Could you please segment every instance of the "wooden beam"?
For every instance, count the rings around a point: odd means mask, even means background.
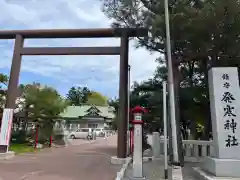
[[[102,28],[100,29],[45,29],[25,30],[0,30],[0,39],[15,39],[16,35],[20,35],[24,38],[100,38],[121,37],[126,33],[128,37],[144,37],[148,35],[148,30],[144,28]]]
[[[120,47],[26,47],[21,49],[21,55],[119,55],[120,53]]]

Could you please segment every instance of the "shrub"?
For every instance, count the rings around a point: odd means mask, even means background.
[[[18,130],[20,131],[13,132],[11,138],[11,142],[16,143],[23,144],[21,143],[26,143],[27,141],[27,134],[25,130]]]

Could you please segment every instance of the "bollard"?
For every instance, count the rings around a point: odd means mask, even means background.
[[[96,140],[96,131],[94,131],[93,134],[93,140]]]
[[[104,134],[104,139],[108,138],[107,137],[107,130]]]
[[[160,148],[161,148],[160,145],[160,137],[158,132],[153,132],[152,141],[153,158],[154,159],[160,158],[161,153]]]
[[[159,140],[160,144],[160,154],[163,155],[164,153],[164,136],[160,136],[160,142]]]
[[[65,147],[68,147],[69,143],[68,136],[68,132],[64,131],[63,135],[63,139],[64,141]]]

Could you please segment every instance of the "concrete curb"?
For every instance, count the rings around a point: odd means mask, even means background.
[[[170,173],[170,177],[169,180],[183,180],[182,167],[180,166],[172,166],[171,169]]]
[[[153,161],[155,159],[151,156],[147,157],[146,156],[142,158],[143,162]]]
[[[200,179],[201,180],[211,180],[214,179],[208,176],[210,175],[207,175],[203,170],[202,172],[201,168],[197,167],[193,167],[194,173],[194,175],[195,177]]]
[[[126,163],[122,165],[122,167],[120,171],[118,173],[117,171],[117,175],[115,179],[116,180],[122,180],[124,177],[126,171],[128,167],[132,160],[131,156],[130,158],[129,156],[126,160]]]
[[[117,173],[117,178],[116,176],[115,180],[122,180],[124,178],[125,174],[126,171],[130,163],[132,163],[132,157],[128,157],[126,160],[126,163],[122,165],[122,167],[120,171],[118,172]],[[151,156],[147,157],[143,157],[143,162],[145,162],[157,160],[162,159],[160,158],[155,158]]]
[[[164,159],[160,157],[156,158],[152,156],[144,156],[143,158],[143,162],[154,161],[158,160],[156,161],[161,160],[162,160]]]

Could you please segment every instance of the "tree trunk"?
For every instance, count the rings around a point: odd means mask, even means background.
[[[206,96],[207,96],[206,99],[208,100],[205,107],[207,108],[205,109],[206,115],[204,119],[204,128],[205,126],[203,138],[205,140],[209,140],[209,134],[212,130],[211,114],[210,105],[209,101],[210,101],[209,93],[208,76],[208,69],[209,71],[208,65],[206,59],[204,62],[203,60],[204,66],[206,69],[204,73],[205,73],[205,81],[207,89]],[[212,63],[212,66],[215,66],[216,64],[215,60],[213,65]]]

